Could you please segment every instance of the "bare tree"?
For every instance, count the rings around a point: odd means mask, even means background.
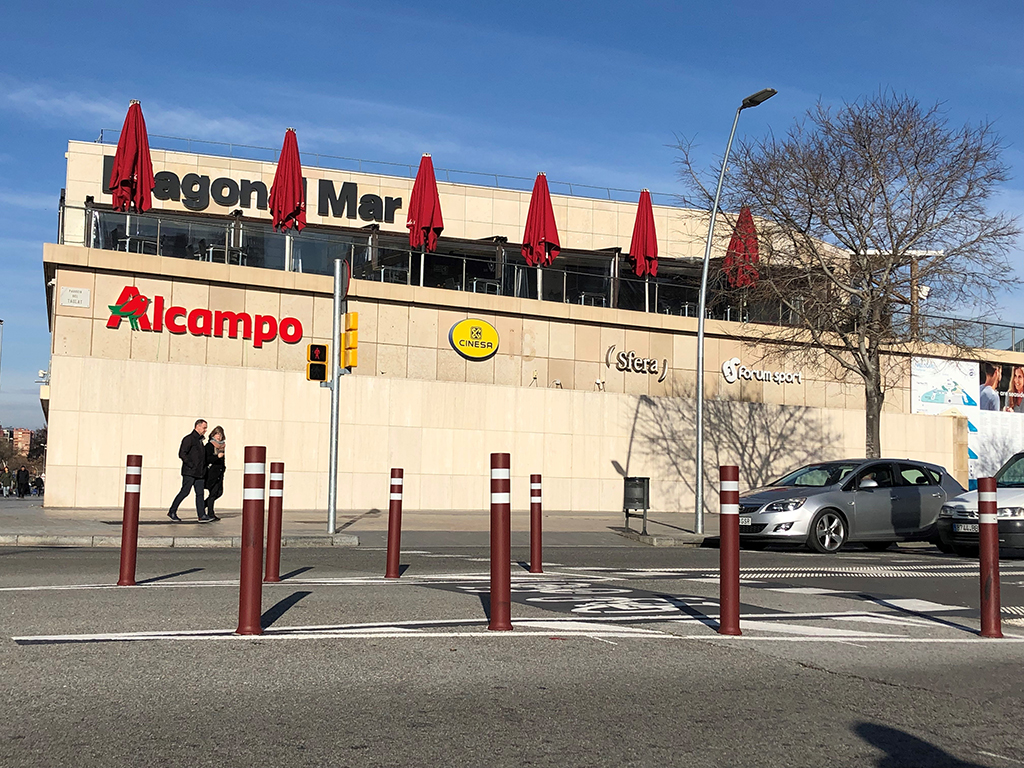
[[[777,325],[765,332],[764,341],[777,341],[777,354],[796,355],[820,365],[823,360],[844,380],[861,381],[865,387],[867,456],[880,456],[880,417],[885,395],[906,368],[904,357],[928,343],[952,345],[963,353],[974,345],[976,324],[948,317],[992,308],[996,290],[1016,281],[1006,257],[1020,231],[1014,218],[988,209],[993,194],[1009,174],[1001,155],[1003,146],[991,123],[951,128],[939,104],[927,109],[908,96],[884,92],[834,110],[820,103],[783,136],[742,142],[732,157],[721,207],[734,210],[745,204],[759,220],[760,280],[746,298],[756,306],[772,306]],[[696,169],[689,144],[679,143],[681,174],[689,189],[688,203],[710,208],[708,173]],[[925,296],[929,313],[919,312]]]

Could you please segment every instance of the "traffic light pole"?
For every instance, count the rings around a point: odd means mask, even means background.
[[[328,356],[329,362],[331,398],[329,452],[328,505],[328,533],[332,535],[336,532],[338,452],[340,391],[340,378],[344,372],[341,363],[341,346],[339,342],[341,336],[342,320],[346,309],[343,285],[344,259],[334,259],[334,282],[332,336],[336,354]]]

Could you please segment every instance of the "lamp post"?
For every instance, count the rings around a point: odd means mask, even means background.
[[[2,351],[3,331],[3,327],[4,321],[0,318],[0,370],[2,370]]]
[[[732,144],[741,110],[756,107],[776,94],[776,89],[766,88],[745,98],[736,112],[723,160],[710,218],[702,269],[698,314],[696,379],[696,450],[695,533],[704,533],[703,474],[703,445],[704,441],[703,422],[704,398],[704,329],[706,310],[706,296],[710,256],[715,222],[725,173]]]

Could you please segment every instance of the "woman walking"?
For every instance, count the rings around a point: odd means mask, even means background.
[[[213,521],[219,520],[214,511],[214,503],[223,495],[223,482],[226,469],[225,460],[225,454],[226,440],[224,430],[221,426],[216,426],[211,432],[206,448],[206,467],[205,486],[208,491],[205,506],[207,519]]]

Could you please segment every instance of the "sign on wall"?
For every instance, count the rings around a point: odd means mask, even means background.
[[[638,356],[634,351],[622,351],[615,355],[616,345],[611,345],[606,352],[606,366],[611,368],[614,360],[614,366],[617,371],[654,375],[658,375],[658,382],[662,382],[666,378],[668,370],[668,358],[662,360],[660,364],[657,358],[646,358]]]
[[[772,382],[778,384],[793,383],[802,384],[802,371],[789,372],[751,369],[741,363],[737,356],[723,362],[721,369],[726,383],[731,384],[743,381],[753,381]]]
[[[497,330],[487,322],[480,319],[471,318],[460,321],[451,327],[449,334],[449,341],[453,349],[468,361],[484,361],[494,356],[498,350],[499,338]]]

